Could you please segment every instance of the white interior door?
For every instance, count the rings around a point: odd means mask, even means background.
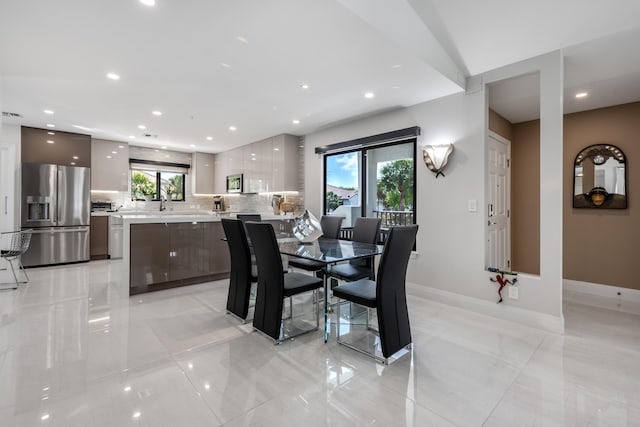
[[[489,132],[488,141],[487,172],[488,170],[487,195],[487,254],[486,258],[488,267],[494,267],[504,270],[510,270],[510,178],[510,141],[503,138],[493,132]]]
[[[15,195],[16,190],[15,179],[16,164],[15,153],[15,146],[10,144],[0,144],[0,231],[11,231],[16,230],[15,217]]]

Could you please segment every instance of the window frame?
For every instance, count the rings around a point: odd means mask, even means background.
[[[329,156],[346,154],[356,152],[361,152],[361,166],[359,170],[361,186],[358,190],[360,193],[360,217],[367,217],[367,202],[366,198],[367,190],[367,152],[375,149],[411,143],[413,156],[413,190],[413,213],[412,224],[416,224],[418,195],[417,186],[417,138],[413,137],[388,143],[374,144],[352,149],[348,149],[323,153],[323,191],[322,210],[323,214],[327,215],[327,160]]]
[[[161,183],[161,176],[163,173],[168,174],[179,175],[183,176],[181,181],[182,185],[180,191],[182,195],[182,199],[167,199],[167,201],[176,202],[186,202],[186,174],[184,173],[170,171],[166,171],[158,169],[149,170],[137,169],[130,169],[130,179],[132,179],[134,173],[138,172],[139,173],[143,172],[148,174],[155,173],[155,194],[159,196],[152,198],[151,201],[161,201],[162,188]],[[132,200],[135,196],[130,188],[130,190]],[[136,201],[142,199],[135,198]]]

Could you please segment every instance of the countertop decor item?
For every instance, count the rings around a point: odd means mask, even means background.
[[[300,216],[294,219],[293,233],[302,243],[312,242],[318,239],[322,234],[322,228],[319,221],[312,213],[307,210]]]

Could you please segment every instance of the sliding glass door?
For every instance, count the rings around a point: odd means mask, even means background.
[[[415,159],[416,141],[414,139],[407,141],[346,152],[325,155],[325,176],[324,213],[346,217],[345,225],[353,225],[356,218],[361,216],[382,218],[382,227],[413,224],[415,220]]]

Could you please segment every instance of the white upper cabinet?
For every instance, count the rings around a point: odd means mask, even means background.
[[[223,152],[215,155],[214,168],[214,194],[226,194],[226,176],[228,175],[227,152]]]
[[[271,179],[271,157],[272,137],[264,140],[243,146],[244,154],[244,192],[249,193],[256,193],[268,191],[269,182]]]
[[[272,192],[283,191],[298,191],[300,188],[298,181],[299,173],[299,138],[295,136],[287,134],[283,134],[272,138],[272,171],[271,186],[268,191]]]
[[[299,184],[299,138],[292,135],[282,134],[215,155],[214,180],[214,189],[216,194],[226,194],[226,179],[227,175],[243,174],[243,193],[252,193],[288,191],[297,191],[301,188]]]
[[[215,178],[214,174],[215,166],[215,154],[201,153],[195,152],[192,157],[192,169],[191,173],[192,193],[197,194],[208,195],[216,193],[214,185]]]
[[[129,149],[128,144],[120,142],[96,139],[92,139],[91,144],[91,189],[95,191],[113,191],[128,192],[129,178]]]

